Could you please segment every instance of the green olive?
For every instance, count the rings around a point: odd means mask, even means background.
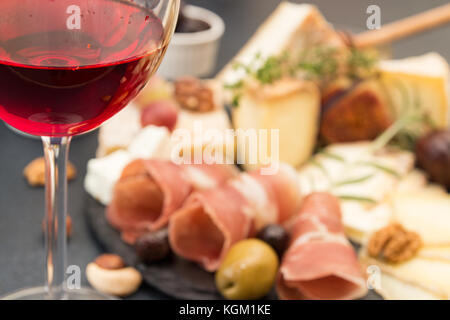
[[[226,298],[234,300],[239,299],[248,300],[261,298],[269,292],[274,283],[278,267],[278,258],[276,253],[273,248],[263,241],[256,239],[248,239],[239,242],[232,246],[227,254],[215,276],[216,285],[221,294]]]

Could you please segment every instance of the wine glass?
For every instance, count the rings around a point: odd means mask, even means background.
[[[179,9],[179,0],[1,0],[0,5],[0,118],[13,127],[26,133],[43,137],[46,172],[46,206],[45,229],[46,257],[46,286],[22,290],[5,297],[9,299],[100,299],[106,297],[92,290],[84,289],[71,290],[66,284],[66,207],[67,189],[66,166],[71,137],[94,129],[125,107],[138,93],[158,67],[174,31]]]

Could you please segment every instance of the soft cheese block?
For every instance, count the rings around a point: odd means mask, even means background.
[[[88,161],[87,168],[87,174],[85,178],[84,185],[86,191],[97,200],[106,205],[111,201],[113,188],[120,176],[124,167],[130,162],[132,158],[128,151],[122,150],[118,150],[102,158],[95,158]]]
[[[166,127],[162,127],[150,125],[142,129],[134,138],[129,145],[128,150],[133,158],[141,158],[148,159],[150,158],[167,159],[170,157],[170,133]]]
[[[241,98],[239,105],[233,109],[233,125],[236,130],[237,142],[237,161],[247,169],[254,169],[264,165],[269,165],[268,161],[278,160],[289,164],[295,167],[304,163],[311,155],[316,141],[320,109],[320,94],[318,88],[312,83],[299,80],[283,79],[271,85],[246,89],[245,93]],[[278,131],[278,140],[276,136]]]
[[[417,106],[422,109],[425,114],[429,116],[435,125],[440,128],[444,128],[448,127],[450,118],[449,103],[449,67],[445,59],[436,53],[429,53],[421,56],[395,60],[387,60],[379,62],[380,79],[386,90],[393,106],[394,110],[398,117],[407,112],[407,108],[413,108]]]

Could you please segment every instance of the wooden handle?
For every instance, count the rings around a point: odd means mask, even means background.
[[[450,22],[450,3],[424,12],[393,22],[382,27],[381,29],[368,31],[358,34],[353,37],[353,42],[355,46],[360,48],[369,47],[387,44],[402,38],[425,31],[443,24]]]

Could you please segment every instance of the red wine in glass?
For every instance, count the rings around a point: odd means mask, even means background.
[[[127,4],[123,1],[89,0],[60,1],[54,0],[35,1],[35,6],[24,7],[22,1],[0,1],[0,12],[14,12],[21,20],[21,24],[9,23],[0,18],[0,118],[12,126],[24,132],[35,135],[56,137],[76,135],[94,129],[129,103],[136,95],[157,68],[166,49],[164,28],[159,18],[151,11]],[[14,13],[8,17],[14,19]],[[70,2],[77,3],[71,7]]]
[[[46,281],[44,286],[24,289],[8,295],[5,299],[102,299],[108,297],[95,291],[83,288],[70,288],[66,282],[66,230],[67,190],[66,167],[71,136],[92,130],[126,106],[137,94],[158,67],[175,28],[179,7],[179,0],[0,0],[0,118],[19,130],[42,137],[46,165],[45,184],[46,210],[44,227],[46,255],[45,261]]]

